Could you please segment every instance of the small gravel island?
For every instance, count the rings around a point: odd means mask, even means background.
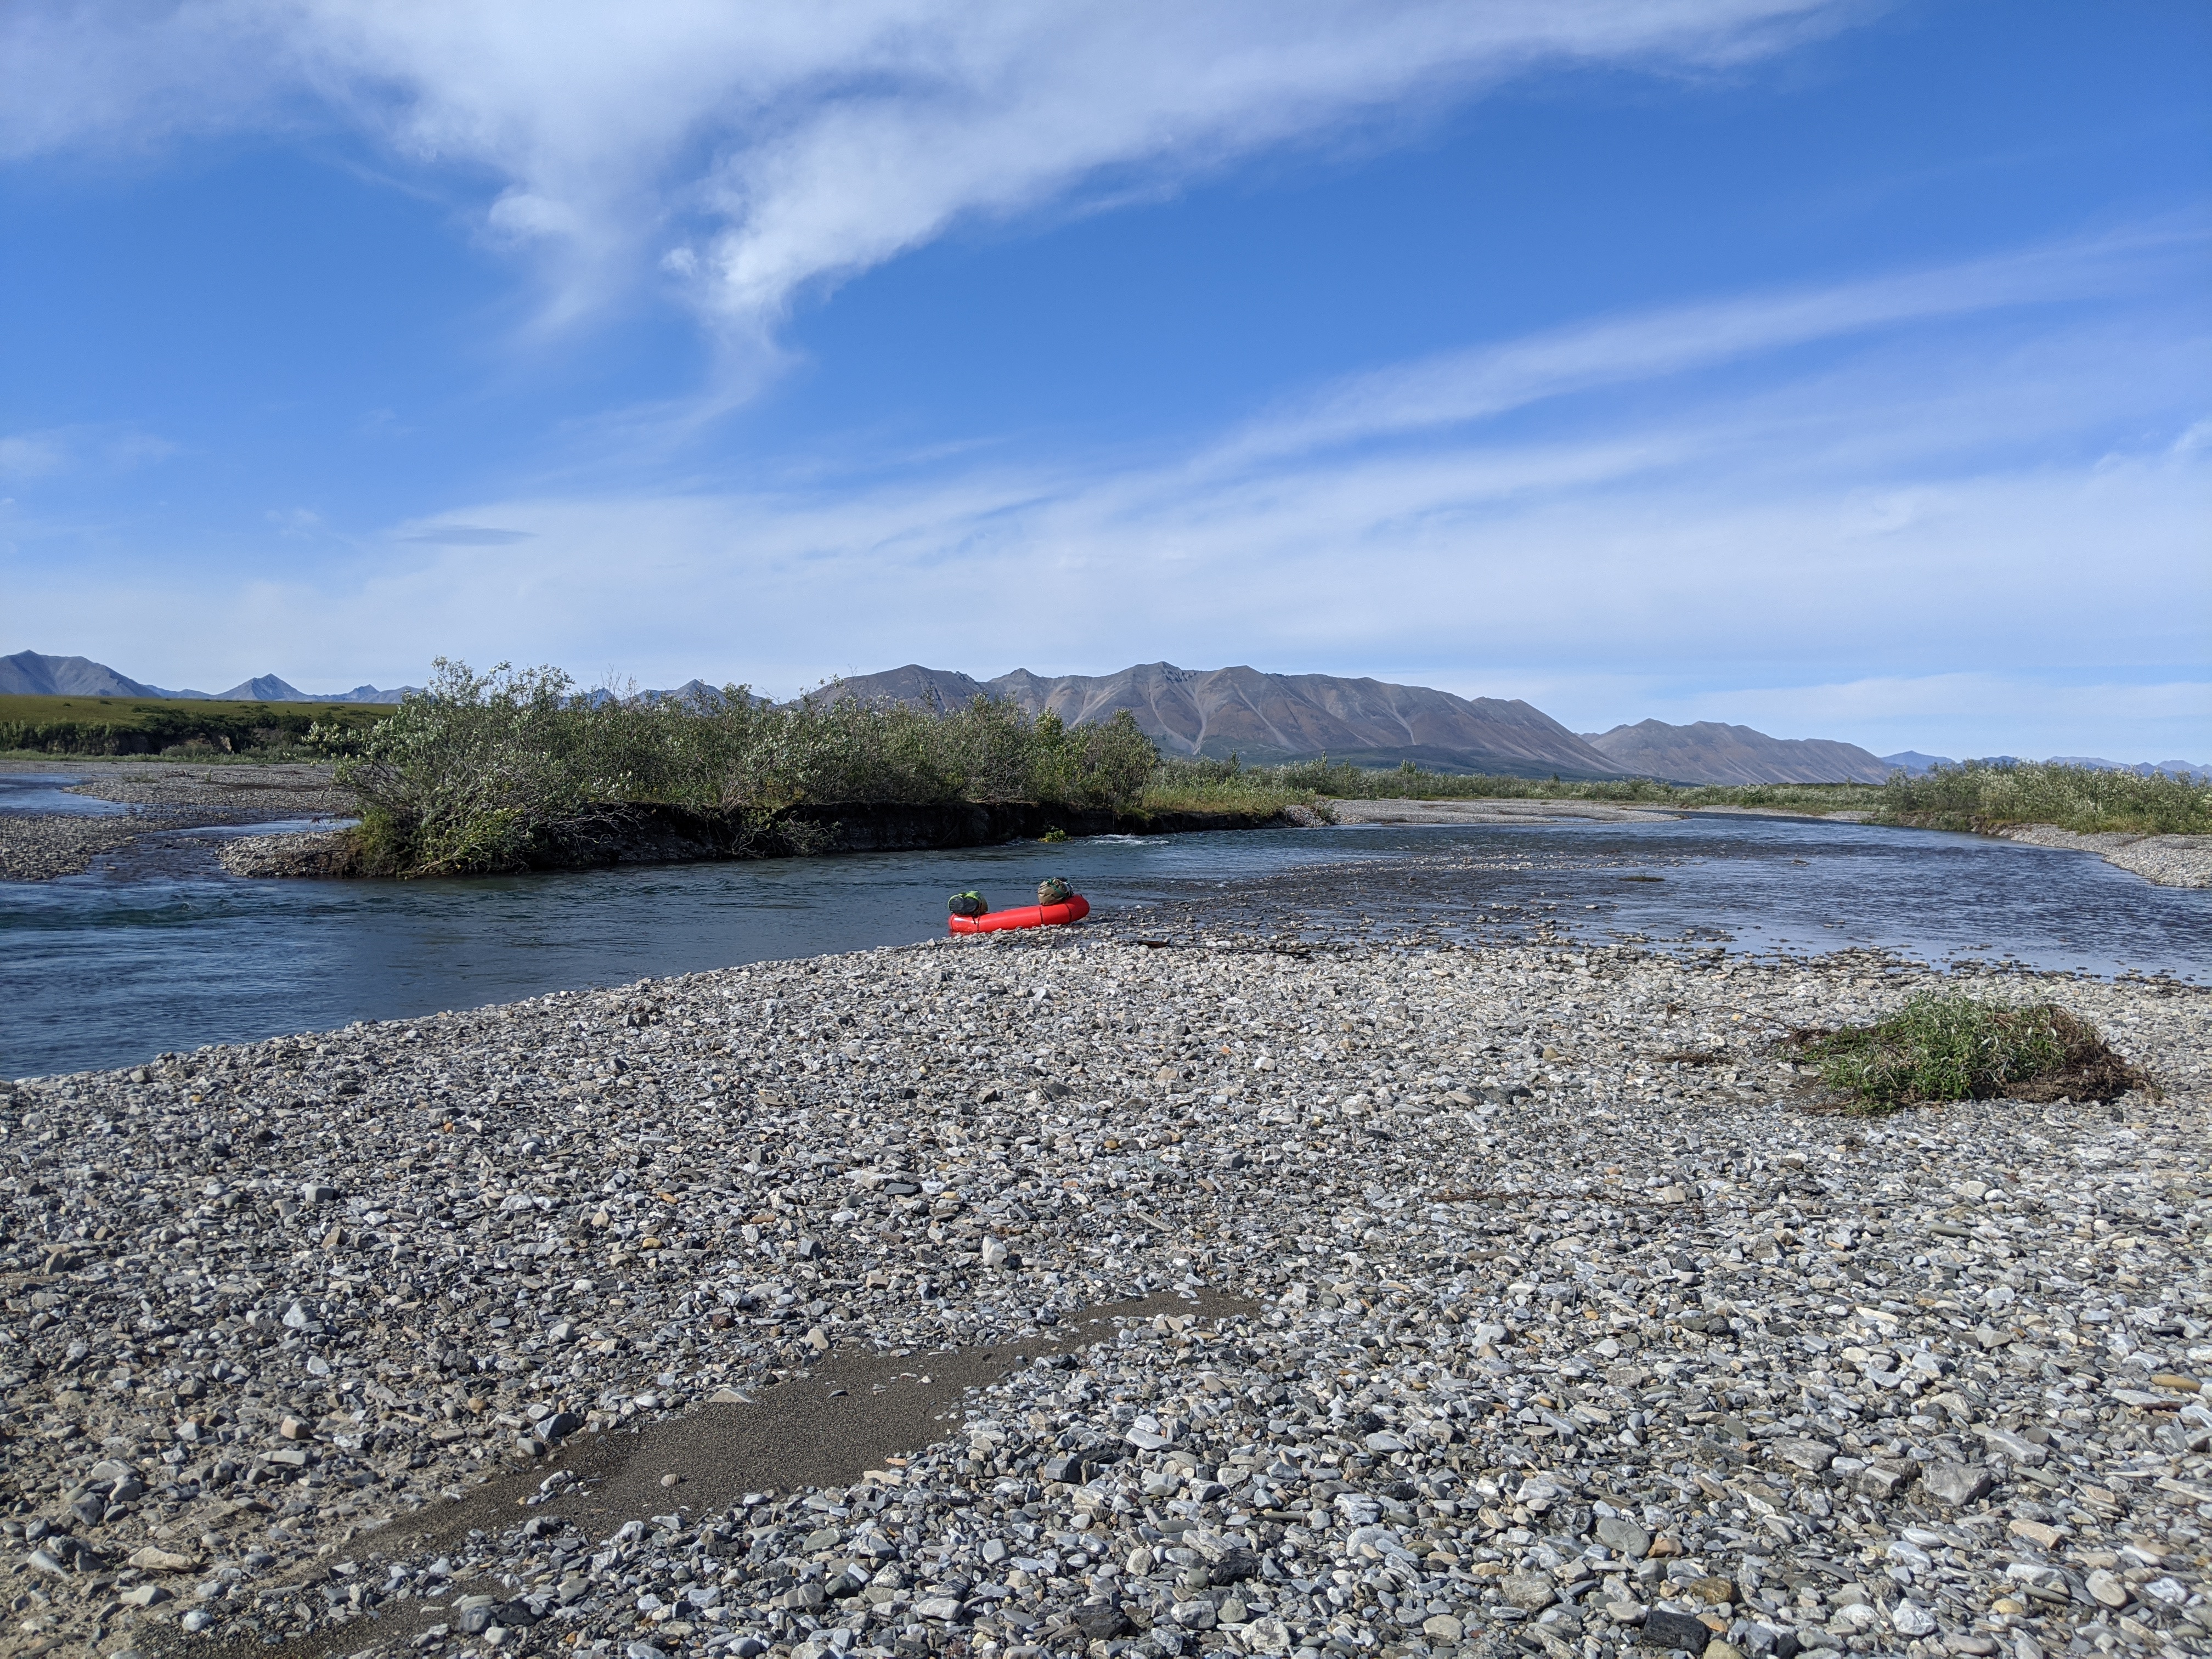
[[[1528,945],[1443,950],[1141,938],[1109,927],[779,963],[14,1083],[3,1098],[10,1651],[684,1655],[1543,1655],[2198,1652],[2211,1638],[2212,1320],[2205,1307],[2207,992],[2167,981],[1976,978],[1975,994],[2060,999],[2157,1084],[2109,1103],[1976,1101],[1869,1118],[1836,1111],[1798,1070],[1790,1030],[1875,1018],[1940,976],[1869,955],[1778,963]]]

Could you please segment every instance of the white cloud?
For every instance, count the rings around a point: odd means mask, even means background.
[[[837,500],[716,495],[506,501],[465,514],[531,533],[527,542],[431,547],[415,540],[325,585],[259,589],[234,613],[221,593],[178,592],[151,572],[141,592],[150,633],[174,639],[177,617],[204,610],[208,637],[286,638],[319,659],[383,652],[360,676],[413,673],[434,653],[556,660],[586,669],[619,659],[651,684],[737,677],[787,693],[823,676],[917,659],[983,674],[1014,666],[1098,671],[1146,659],[1386,675],[1478,694],[1523,695],[1580,729],[1641,717],[1720,718],[1891,748],[1962,742],[1978,750],[2109,751],[2130,731],[2169,732],[2174,753],[2204,748],[2210,711],[2197,709],[2192,744],[2184,708],[2074,704],[2061,685],[2137,661],[2197,661],[2211,586],[2197,553],[2208,472],[2161,459],[2105,472],[1997,472],[1945,479],[1938,510],[1879,538],[1861,534],[1852,484],[1763,481],[1691,446],[1595,493],[1572,483],[1607,471],[1607,456],[1458,453],[1331,469],[1194,496],[1156,490],[1157,479],[967,478]],[[2045,665],[2046,690],[1954,709],[1933,692],[2014,660]],[[2125,525],[2126,557],[2084,558]]]
[[[0,112],[0,156],[106,144],[151,149],[178,133],[340,119],[422,165],[497,181],[483,217],[489,234],[535,248],[550,262],[555,321],[580,313],[658,264],[738,336],[763,336],[799,291],[896,256],[971,216],[1018,214],[1074,193],[1157,187],[1258,149],[1397,122],[1529,68],[1589,64],[1713,68],[1778,50],[1863,9],[1844,0],[1422,0],[1358,8],[1312,0],[1100,0],[980,6],[941,0],[858,0],[840,6],[640,0],[621,6],[519,6],[497,0],[173,0],[169,4],[23,0],[0,16],[0,54],[16,69]]]

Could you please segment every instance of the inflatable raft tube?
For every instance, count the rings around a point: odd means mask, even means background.
[[[954,935],[1064,924],[1080,921],[1090,914],[1087,901],[1079,894],[1059,904],[1023,907],[989,912],[976,917],[953,915],[948,918],[950,930]]]

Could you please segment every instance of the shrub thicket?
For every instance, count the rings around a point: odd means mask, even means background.
[[[2107,832],[2212,834],[2212,786],[2166,774],[2143,775],[2058,763],[1967,764],[1936,769],[1917,778],[1894,774],[1882,791],[1881,821],[1916,827],[1987,832],[2014,824],[2044,823],[2081,833]]]
[[[1676,786],[1644,779],[1587,780],[1535,779],[1512,775],[1433,773],[1407,762],[1393,769],[1374,769],[1324,758],[1273,766],[1243,766],[1233,757],[1224,760],[1178,757],[1163,760],[1146,796],[1147,805],[1200,805],[1234,799],[1282,804],[1323,799],[1558,799],[1654,805],[1686,808],[1710,805],[1759,806],[1819,814],[1849,809],[1873,811],[1883,799],[1881,786],[1848,784],[1820,785]]]
[[[700,700],[579,695],[567,676],[550,668],[518,671],[502,664],[485,674],[441,658],[428,687],[365,734],[322,733],[339,759],[338,776],[362,800],[363,845],[374,866],[416,875],[516,868],[547,837],[586,835],[641,805],[672,805],[725,814],[763,830],[794,805],[1025,800],[1124,811],[1137,806],[1158,754],[1129,716],[1071,731],[1053,714],[1031,718],[1012,704],[981,699],[946,713],[820,697],[771,706],[738,685]]]

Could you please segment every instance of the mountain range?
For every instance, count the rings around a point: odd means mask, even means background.
[[[1916,776],[1952,760],[1910,750],[1882,757],[1840,740],[1776,738],[1746,726],[1705,721],[1680,726],[1653,720],[1578,735],[1524,701],[1476,697],[1364,678],[1268,673],[1247,666],[1195,671],[1158,661],[1103,676],[1042,676],[1019,669],[988,680],[916,665],[834,682],[812,696],[953,708],[979,696],[1011,700],[1032,715],[1049,710],[1072,726],[1109,720],[1126,710],[1166,754],[1273,763],[1322,757],[1368,767],[1413,763],[1431,770],[1587,779],[1641,775],[1685,783],[1881,782],[1897,769]],[[166,690],[133,680],[92,659],[24,652],[0,658],[0,694],[150,697],[308,702],[396,703],[417,688],[362,685],[339,694],[309,695],[272,673],[217,693]],[[2181,762],[2121,763],[2093,757],[2056,757],[2060,763],[2147,775],[2161,772],[2212,782],[2212,768]],[[675,690],[645,692],[647,699],[715,702],[722,693],[696,678]]]
[[[915,665],[834,682],[823,694],[951,708],[979,696],[1010,699],[1033,714],[1049,708],[1071,725],[1109,719],[1125,708],[1165,752],[1273,763],[1321,755],[1367,767],[1412,761],[1431,770],[1578,778],[1642,775],[1683,784],[1882,782],[1896,769],[1915,775],[1954,761],[1911,750],[1883,757],[1838,739],[1778,739],[1747,726],[1705,721],[1680,726],[1653,720],[1577,735],[1524,702],[1477,698],[1366,679],[1267,674],[1247,666],[1203,672],[1156,662],[1102,677],[1040,677],[1023,669],[980,682],[963,672]],[[2205,769],[2179,762],[2134,765],[2079,757],[2053,757],[2064,764],[2212,778]],[[695,696],[707,689],[696,680],[665,696]]]
[[[979,695],[1009,700],[1033,715],[1050,710],[1071,726],[1107,720],[1126,710],[1167,754],[1273,763],[1321,756],[1359,765],[1395,765],[1408,760],[1433,770],[1590,779],[1618,775],[1621,769],[1562,725],[1523,701],[1475,698],[1366,678],[1268,674],[1247,666],[1195,671],[1163,662],[1133,666],[1111,675],[1042,677],[1021,669],[981,683],[961,672],[912,665],[835,683],[828,695],[954,708]]]
[[[46,656],[27,650],[0,658],[0,695],[148,697],[178,700],[306,702],[398,703],[416,687],[382,689],[365,684],[339,694],[304,693],[274,674],[259,676],[218,694],[188,689],[167,690],[128,678],[106,665],[81,656]]]

